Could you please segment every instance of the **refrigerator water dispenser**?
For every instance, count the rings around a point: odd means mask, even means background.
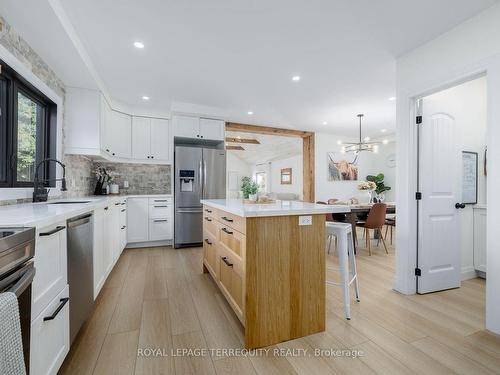
[[[180,191],[183,192],[193,192],[194,186],[194,170],[180,170],[179,172],[180,186]]]

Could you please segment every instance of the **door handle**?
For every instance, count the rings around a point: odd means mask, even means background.
[[[455,206],[456,209],[463,209],[467,206],[463,203],[456,203]]]
[[[234,233],[232,231],[228,231],[226,228],[222,228],[222,232],[223,231],[228,234],[231,235]]]
[[[233,267],[233,263],[230,263],[227,259],[227,257],[222,257],[222,259],[227,266],[232,267]]]
[[[54,320],[59,313],[65,305],[69,300],[69,298],[65,297],[67,298],[61,298],[60,300],[60,304],[58,307],[51,316],[45,317],[44,316],[43,321],[45,321]]]

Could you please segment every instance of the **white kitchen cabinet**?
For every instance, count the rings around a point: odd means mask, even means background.
[[[199,130],[200,120],[198,117],[186,116],[176,116],[178,115],[172,117],[173,127],[174,131],[174,135],[178,137],[191,138],[200,138]]]
[[[172,153],[170,130],[169,121],[164,119],[151,118],[151,155],[156,162],[164,161],[171,163],[171,151]]]
[[[225,138],[225,122],[221,120],[209,119],[204,118],[200,118],[200,124],[199,122],[200,132],[200,138],[207,140],[214,140],[223,141]]]
[[[168,240],[172,238],[172,227],[170,218],[159,218],[155,219],[150,219],[149,228],[149,241],[155,241]]]
[[[98,209],[94,210],[94,239],[93,256],[94,300],[96,299],[106,279],[106,262],[104,248],[104,236],[108,236],[104,231],[104,211],[103,207]]]
[[[128,243],[140,242],[144,242],[148,241],[149,237],[149,209],[148,198],[129,198],[127,204],[127,225],[128,229],[127,238]]]
[[[131,116],[117,111],[111,111],[109,115],[109,120],[105,126],[106,128],[104,142],[104,150],[113,157],[120,158],[131,158],[132,154],[132,142],[131,144],[132,129]]]
[[[474,231],[474,268],[479,271],[486,272],[486,235],[487,215],[487,211],[486,207],[474,207]]]
[[[179,137],[197,139],[223,141],[225,137],[225,122],[221,120],[195,117],[191,116],[176,116],[178,115],[172,117],[174,132],[174,136]]]
[[[113,268],[121,253],[121,243],[120,239],[121,235],[120,218],[121,202],[114,202],[110,209],[111,211],[111,216],[110,220],[111,230],[112,244],[111,248],[112,256],[112,264],[111,268]]]
[[[104,224],[103,226],[104,230],[103,253],[104,269],[105,277],[107,278],[113,266],[113,256],[114,236],[114,232],[112,224],[112,212],[113,206],[109,205],[104,208]]]
[[[132,122],[132,159],[158,163],[171,163],[171,148],[170,144],[171,140],[168,120],[134,116]]]
[[[63,222],[39,229],[36,234],[36,243],[34,261],[36,272],[32,286],[32,318],[38,316],[57,295],[64,289],[67,284],[67,245],[66,222]]]
[[[119,202],[120,203],[119,208],[119,254],[121,254],[126,246],[127,240],[127,199],[124,199]]]
[[[70,305],[69,298],[69,288],[67,284],[64,289],[60,291],[31,323],[30,365],[30,374],[35,375],[43,375],[56,374],[69,351],[70,343],[69,331],[70,327],[69,312]]]

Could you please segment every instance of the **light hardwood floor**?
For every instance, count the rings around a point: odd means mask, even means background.
[[[238,357],[230,356],[206,357],[138,356],[138,349],[159,349],[170,355],[173,348],[243,348],[243,332],[241,326],[208,274],[202,274],[202,248],[176,250],[169,248],[150,248],[125,250],[100,294],[91,317],[78,336],[60,372],[64,374],[256,374],[452,374],[500,374],[500,338],[484,330],[485,284],[483,280],[477,279],[464,282],[461,288],[423,296],[403,296],[391,290],[394,270],[394,249],[390,247],[390,254],[386,255],[382,247],[372,247],[373,255],[369,258],[365,249],[360,249],[357,259],[361,296],[361,303],[352,302],[352,321],[344,320],[340,287],[327,287],[327,331],[278,345],[280,349],[315,349],[356,349],[363,352],[363,356],[356,358],[343,357],[275,356],[272,352],[260,357]],[[335,263],[335,258],[330,255],[327,263]],[[334,279],[333,271],[327,277]]]

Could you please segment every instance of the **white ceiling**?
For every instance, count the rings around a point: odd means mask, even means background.
[[[227,132],[225,137],[240,137],[244,139],[257,139],[261,144],[248,144],[228,143],[229,145],[242,146],[246,151],[236,150],[228,150],[227,152],[231,153],[237,156],[246,163],[251,165],[270,162],[275,160],[279,160],[302,154],[303,140],[300,138],[258,134],[234,132]]]
[[[48,4],[60,4],[88,53],[97,73],[112,98],[127,105],[163,113],[173,107],[186,107],[183,103],[219,108],[232,121],[352,135],[356,134],[356,113],[366,113],[364,128],[367,135],[376,136],[381,128],[395,129],[395,102],[387,99],[395,94],[395,58],[435,37],[497,2],[497,0],[308,0],[259,0],[249,1],[221,0],[22,0],[0,0],[1,13],[42,56],[68,85],[88,87],[94,83],[77,58]],[[144,42],[146,49],[138,50],[131,45],[136,39]],[[300,82],[292,82],[291,77],[297,74],[302,77]],[[152,97],[147,104],[141,100],[142,94]],[[253,116],[246,115],[249,110],[254,112]]]

